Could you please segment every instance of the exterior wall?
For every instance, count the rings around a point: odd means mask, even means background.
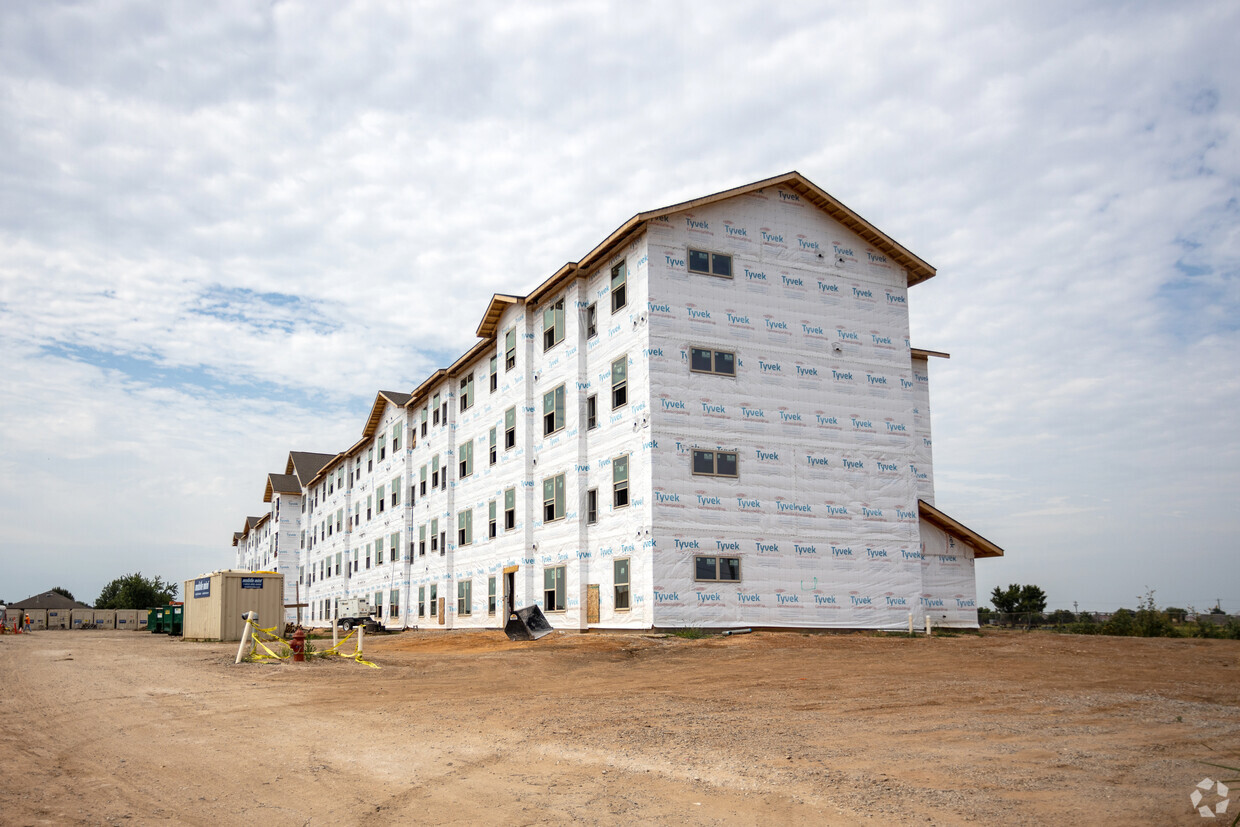
[[[914,439],[913,474],[919,498],[934,506],[934,487],[930,404],[929,395],[928,358],[914,356],[912,360],[914,383],[915,406],[914,411]]]
[[[352,456],[344,457],[325,467],[306,493],[310,504],[307,510],[307,537],[299,568],[305,602],[311,604],[303,612],[303,624],[320,626],[329,625],[334,605],[343,597],[368,595],[373,602],[376,592],[382,592],[382,618],[396,628],[402,626],[407,602],[410,468],[413,452],[405,408],[386,403],[374,437]],[[396,612],[391,612],[391,591],[397,591]]]
[[[923,590],[919,601],[921,610],[932,619],[934,626],[978,628],[975,574],[975,549],[967,542],[923,520],[920,525],[923,556]]]
[[[654,566],[655,625],[903,628],[922,590],[914,466],[915,395],[908,334],[906,274],[852,233],[791,193],[772,188],[650,223],[650,324],[657,545]],[[693,447],[738,452],[738,478],[695,476],[690,470]],[[691,345],[734,352],[738,363],[735,378],[689,372]],[[732,279],[688,273],[686,262],[688,247],[732,255]],[[740,559],[741,581],[706,582],[695,579],[697,557],[723,556]]]
[[[503,627],[505,573],[514,570],[515,606],[540,605],[556,629],[755,625],[797,627],[904,628],[910,614],[956,625],[975,624],[972,549],[953,554],[957,540],[918,520],[918,498],[934,502],[927,360],[913,358],[908,337],[907,275],[861,239],[789,191],[771,188],[654,220],[592,272],[545,295],[537,305],[509,304],[497,322],[495,343],[402,407],[385,403],[374,439],[324,468],[295,504],[282,500],[270,521],[246,534],[243,554],[253,560],[272,524],[284,550],[283,514],[296,514],[303,528],[296,573],[280,568],[300,589],[305,624],[327,625],[333,603],[346,596],[379,597],[386,625],[435,629]],[[739,477],[694,476],[690,462],[694,447],[738,452]],[[735,377],[691,372],[688,359],[694,346],[734,353]],[[689,247],[732,256],[732,279],[688,273]],[[739,558],[740,581],[698,581],[694,560],[701,556]],[[563,474],[564,516],[544,519],[543,484]],[[563,385],[563,427],[544,436],[544,400]],[[563,340],[544,346],[544,312],[563,303]],[[564,568],[565,605],[547,604],[544,576]],[[615,504],[613,475],[618,457],[628,462],[628,504]],[[615,575],[618,560],[628,560],[630,607],[617,607]],[[620,358],[626,366],[627,400],[612,409],[613,365]],[[626,303],[611,312],[612,268],[624,264]],[[586,621],[591,586],[598,588],[598,622]],[[517,363],[506,367],[506,338],[513,332]],[[586,519],[588,492],[597,491],[597,520]],[[587,424],[587,399],[597,399],[597,425]],[[504,437],[510,410],[516,438],[510,449]],[[511,490],[515,523],[506,527],[505,504]],[[589,307],[595,307],[596,336],[585,329]],[[496,611],[488,604],[494,579]]]
[[[284,603],[289,606],[298,602],[297,576],[300,560],[301,494],[285,494],[273,492],[269,523],[270,529],[270,561],[263,569],[279,572],[284,578]],[[285,622],[296,622],[296,608],[285,609]]]

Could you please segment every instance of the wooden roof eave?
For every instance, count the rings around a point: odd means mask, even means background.
[[[950,359],[950,354],[944,352],[915,348],[911,348],[911,353],[914,358],[926,358],[933,357],[946,359]]]
[[[886,253],[907,272],[907,283],[910,287],[935,276],[936,271],[933,267],[794,170],[777,176],[653,210],[638,213],[626,221],[572,267],[576,272],[583,275],[611,256],[614,250],[649,220],[708,205],[773,186],[786,186],[855,232],[864,240]],[[565,281],[565,271],[570,265],[564,267],[530,294],[527,301],[535,302]]]
[[[493,343],[493,339],[487,338],[478,342],[446,369],[445,373],[447,378],[452,378],[456,376],[474,360],[480,354],[486,351]]]
[[[940,529],[964,540],[974,547],[974,558],[981,558],[1000,557],[1004,556],[1004,550],[968,527],[923,500],[918,499],[919,516]]]
[[[508,294],[493,294],[492,298],[482,320],[477,329],[476,334],[479,338],[488,339],[495,337],[498,329],[499,322],[504,312],[508,307],[523,301],[525,297]]]

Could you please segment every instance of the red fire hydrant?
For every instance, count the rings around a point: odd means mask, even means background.
[[[292,636],[290,643],[290,648],[292,652],[292,660],[295,662],[305,662],[305,631],[299,627]]]

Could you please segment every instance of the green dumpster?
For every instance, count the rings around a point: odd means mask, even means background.
[[[165,616],[166,612],[164,607],[160,607],[150,610],[148,623],[151,633],[166,633],[165,620]]]
[[[166,631],[169,635],[178,636],[183,636],[183,605],[180,603],[175,603],[165,606],[165,623]]]

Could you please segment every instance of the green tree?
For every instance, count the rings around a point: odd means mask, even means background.
[[[1030,584],[1020,587],[1019,596],[1016,611],[1022,613],[1040,613],[1044,611],[1047,603],[1047,597],[1044,591],[1038,586]]]
[[[1171,622],[1166,613],[1158,610],[1154,597],[1154,590],[1149,590],[1144,598],[1139,598],[1138,609],[1134,617],[1136,632],[1139,636],[1149,637],[1172,636]]]
[[[139,572],[115,579],[105,586],[95,604],[95,608],[104,609],[147,609],[167,604],[176,598],[179,588],[176,583],[162,581],[161,577],[146,578]]]
[[[1106,635],[1125,636],[1134,636],[1137,632],[1133,611],[1120,607],[1102,627],[1102,633]]]
[[[1062,626],[1075,622],[1075,616],[1071,611],[1064,609],[1053,611],[1048,617],[1048,622],[1055,624],[1057,626]]]
[[[1024,621],[1032,623],[1036,620],[1033,616],[1041,613],[1045,608],[1047,601],[1046,593],[1036,585],[1010,584],[1005,590],[995,586],[990,599],[997,610],[1007,616],[1010,623],[1015,623],[1018,619],[1017,615],[1025,615]]]
[[[76,600],[73,594],[68,590],[62,587],[56,586],[51,589],[52,592],[59,594],[71,600]]]
[[[997,585],[993,590],[991,596],[991,601],[997,611],[1004,613],[1013,613],[1017,611],[1017,607],[1020,601],[1021,591],[1022,587],[1018,584],[1010,584],[1006,590],[1001,589]]]

